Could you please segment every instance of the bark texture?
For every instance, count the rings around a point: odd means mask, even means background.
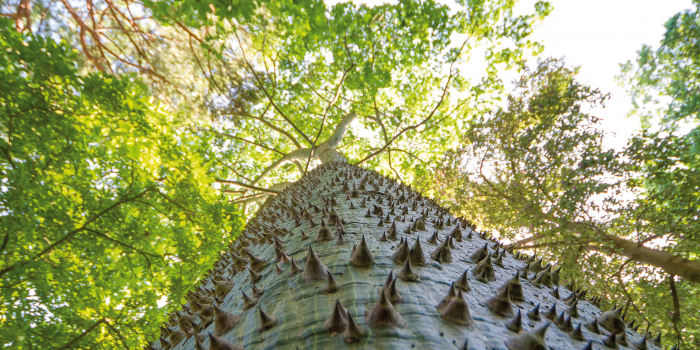
[[[451,216],[447,210],[403,185],[372,172],[343,162],[331,162],[314,169],[298,182],[287,187],[252,219],[198,288],[188,295],[188,303],[164,326],[160,339],[148,346],[153,349],[458,349],[593,349],[622,348],[659,349],[657,337],[644,337],[625,325],[619,308],[604,313],[598,308],[602,299],[583,289],[572,291],[559,285],[559,270],[546,262],[516,253],[475,231],[471,224]]]

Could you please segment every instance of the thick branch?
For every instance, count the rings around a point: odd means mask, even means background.
[[[309,148],[300,148],[287,154],[270,165],[250,183],[254,185],[276,168],[283,165],[291,162],[315,159],[319,159],[323,162],[343,161],[347,161],[345,157],[336,150],[344,136],[349,126],[357,116],[353,111],[339,121],[330,137],[318,146],[314,152]]]
[[[353,111],[338,122],[335,129],[328,139],[319,145],[316,152],[317,157],[323,162],[343,161],[347,161],[345,157],[338,152],[336,150],[344,136],[349,126],[356,117],[357,116]]]
[[[604,241],[613,243],[616,249],[612,252],[626,257],[634,261],[661,268],[667,273],[680,276],[691,282],[700,283],[700,262],[683,258],[672,253],[645,247],[641,244],[623,239],[606,233],[590,222],[570,222],[569,224],[577,230],[600,238]],[[482,173],[481,177],[491,189],[498,193],[500,197],[505,199],[512,203],[518,203],[515,199],[498,190],[494,184]],[[600,245],[591,244],[584,248],[590,251],[597,251],[606,254],[612,253],[608,249]],[[557,220],[549,214],[545,213],[539,213],[542,219],[552,222],[557,222]],[[481,164],[483,167],[483,159]]]
[[[310,148],[301,148],[287,154],[270,165],[259,175],[251,182],[251,185],[255,185],[257,183],[266,176],[272,171],[278,167],[291,162],[305,160],[310,156],[311,152]]]
[[[645,247],[634,242],[610,235],[600,233],[606,241],[612,242],[617,249],[615,253],[625,256],[632,260],[661,268],[666,272],[672,275],[677,275],[691,282],[700,283],[700,261],[686,259],[669,252]],[[586,249],[600,252],[607,253],[607,249],[601,246],[589,245]]]
[[[357,116],[353,111],[346,116],[338,122],[335,129],[331,135],[324,143],[333,148],[337,148],[340,142],[343,138],[347,130],[347,128]]]
[[[635,242],[626,240],[606,233],[591,223],[589,222],[570,222],[569,224],[576,230],[598,237],[607,242],[611,242],[615,248],[612,252],[626,257],[634,261],[661,268],[665,271],[670,274],[681,276],[691,282],[700,283],[700,262],[683,258],[666,251],[649,248]],[[501,192],[482,174],[481,176],[488,185],[502,197],[513,203],[517,203],[514,199]],[[608,249],[601,245],[590,244],[584,248],[590,251],[595,251],[607,254],[611,253]],[[552,222],[557,222],[550,214],[540,213],[542,219]],[[521,245],[529,240],[526,239],[519,242]]]
[[[17,12],[14,18],[15,20],[16,30],[21,33],[25,30],[31,31],[31,11],[32,5],[29,0],[21,0],[17,8]],[[27,20],[25,24],[23,20]]]

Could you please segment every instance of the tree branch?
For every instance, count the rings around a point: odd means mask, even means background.
[[[76,22],[81,29],[80,39],[82,48],[89,60],[93,62],[93,63],[99,71],[104,72],[104,68],[98,59],[97,59],[90,54],[88,49],[87,44],[84,39],[83,31],[88,31],[91,35],[96,45],[99,45],[99,34],[95,32],[92,28],[88,27],[83,20],[72,6],[67,0],[59,0],[64,6],[71,16]]]
[[[267,189],[251,185],[250,185],[236,181],[219,179],[214,180],[218,183],[229,184],[253,190],[255,190],[272,194],[278,194],[281,192],[271,189]]]
[[[270,165],[259,175],[251,182],[251,185],[255,185],[257,183],[268,174],[272,171],[278,167],[291,162],[298,161],[306,159],[311,152],[310,148],[301,148],[287,154]]]
[[[18,267],[24,266],[33,260],[35,260],[52,251],[58,246],[62,244],[80,232],[86,229],[88,226],[113,209],[127,202],[135,200],[143,196],[147,193],[154,190],[153,188],[147,188],[147,189],[131,198],[123,198],[97,214],[83,224],[78,228],[69,232],[63,237],[47,247],[36,255],[25,261],[9,266],[2,270],[0,270],[0,276],[2,276]]]
[[[317,148],[317,157],[323,162],[341,161],[347,159],[336,150],[341,140],[343,139],[348,127],[357,116],[354,112],[351,112],[338,122],[333,132],[326,141],[320,144]]]
[[[163,259],[163,257],[159,255],[148,253],[122,242],[114,239],[99,231],[88,228],[86,228],[85,231],[91,232],[98,236],[110,241],[135,251],[139,253],[146,259],[149,270],[152,264],[148,258],[148,256]]]
[[[16,30],[21,33],[25,30],[31,31],[31,11],[32,5],[30,0],[21,0],[17,8],[16,16],[13,16],[15,21]],[[26,23],[23,22],[23,19],[26,20]]]
[[[333,99],[329,103],[325,111],[320,125],[319,130],[314,140],[312,145],[310,154],[306,162],[303,174],[306,174],[308,171],[308,167],[310,163],[312,157],[318,140],[321,135],[324,128],[325,121],[327,117],[329,111],[337,101],[340,95],[341,90],[345,79],[350,71],[355,67],[354,63],[346,70],[345,70],[337,87],[335,95]],[[336,130],[337,133],[337,127]]]
[[[617,248],[614,252],[621,255],[636,261],[661,268],[668,273],[674,275],[678,275],[691,282],[700,283],[700,262],[683,258],[672,253],[645,247],[636,243],[611,235],[599,231],[597,235],[605,241],[610,242]],[[608,253],[608,249],[597,245],[589,245],[586,250]]]
[[[673,300],[673,304],[674,310],[672,315],[672,319],[674,330],[676,333],[678,341],[682,346],[683,342],[683,337],[678,327],[678,323],[681,322],[680,311],[680,305],[678,296],[675,284],[675,275],[669,275],[669,284],[672,295]]]
[[[612,243],[616,249],[611,252],[627,257],[632,260],[661,268],[665,271],[670,274],[681,276],[691,282],[700,283],[700,262],[683,258],[672,253],[645,247],[643,245],[614,236],[606,233],[592,223],[588,222],[568,222],[573,228],[581,233],[586,233],[598,238],[605,242]],[[512,203],[518,203],[515,199],[498,190],[492,182],[482,173],[480,177],[484,180],[491,189],[497,192],[501,198],[505,199]],[[589,245],[584,248],[590,251],[595,251],[607,254],[611,253],[608,249],[601,245]],[[539,212],[536,214],[550,222],[558,222],[549,213]]]
[[[410,130],[414,130],[421,126],[427,122],[431,119],[442,104],[446,96],[449,89],[450,84],[452,80],[457,73],[453,71],[453,66],[459,56],[464,49],[468,41],[468,39],[463,42],[463,43],[459,51],[455,56],[450,65],[449,69],[450,73],[448,77],[440,99],[428,116],[419,123],[414,125],[409,126],[403,129],[397,134],[392,137],[384,146],[377,151],[370,154],[358,162],[354,163],[354,165],[359,165],[372,158],[378,154],[384,151],[394,141],[399,137],[406,132]]]
[[[203,128],[197,127],[189,127],[188,129],[206,132],[211,133],[218,135],[227,137],[241,141],[270,151],[275,152],[283,156],[286,154],[278,150],[258,143],[233,135]]]
[[[222,165],[228,169],[233,173],[243,179],[249,182],[251,182],[251,180],[245,176],[241,174],[233,168],[227,164],[223,163],[222,161],[217,158],[219,157],[214,157],[213,159],[218,163]]]
[[[88,328],[82,333],[62,346],[57,349],[57,350],[61,350],[68,349],[74,344],[78,342],[88,334],[91,332],[101,324],[106,322],[107,321],[103,318],[99,320],[94,324]]]
[[[382,147],[378,150],[371,153],[361,160],[353,164],[355,165],[359,165],[379,154],[387,148],[398,138],[405,133],[410,130],[414,130],[421,126],[430,120],[441,105],[445,98],[451,81],[454,76],[454,73],[451,73],[448,78],[444,88],[440,99],[429,115],[424,119],[417,124],[412,125],[405,128],[395,135]]]
[[[119,338],[120,342],[124,348],[128,350],[125,340],[122,335],[112,324],[107,321],[104,322],[107,324],[108,328],[110,328],[112,332],[116,333],[117,337]]]
[[[235,30],[234,33],[238,41],[245,62],[248,67],[253,75],[260,88],[266,96],[273,107],[294,129],[300,135],[309,143],[307,144],[312,144],[312,142],[305,133],[302,132],[281,110],[274,101],[272,97],[267,90],[255,71],[251,64],[248,60],[246,56],[245,51],[242,44],[237,32]],[[61,1],[67,1],[63,0]]]
[[[643,312],[642,312],[634,301],[631,294],[627,290],[626,285],[622,277],[622,271],[629,263],[634,260],[629,259],[621,265],[615,275],[621,288],[623,293],[628,298],[629,304],[636,310],[638,314],[642,316],[648,325],[651,322],[645,317]]]
[[[271,123],[267,120],[262,117],[264,116],[258,117],[250,115],[247,115],[248,117],[259,121],[268,127],[284,136],[288,139],[298,148],[302,148],[301,144],[296,139],[292,134],[288,132],[283,129],[278,127]]]

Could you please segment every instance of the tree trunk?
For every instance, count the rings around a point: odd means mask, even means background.
[[[597,306],[602,300],[581,289],[577,295],[559,285],[559,269],[531,257],[515,254],[473,230],[469,223],[450,216],[448,211],[404,186],[370,171],[342,162],[330,162],[319,166],[298,182],[287,187],[251,220],[243,232],[222,256],[215,268],[188,297],[188,302],[162,331],[160,340],[150,346],[155,349],[330,349],[338,348],[453,349],[582,349],[592,340],[600,350],[611,332],[624,333],[626,338],[616,337],[630,346],[644,341],[649,349],[660,348],[625,326],[620,317],[621,309],[602,313]],[[603,334],[596,334],[584,325],[599,319]]]

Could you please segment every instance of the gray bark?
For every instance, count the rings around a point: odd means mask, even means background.
[[[572,292],[559,285],[560,300],[551,294],[557,285],[550,287],[525,278],[521,279],[524,301],[513,301],[504,316],[497,315],[490,301],[517,272],[525,267],[524,258],[503,251],[502,266],[494,265],[494,280],[480,282],[473,273],[478,263],[487,264],[486,259],[472,259],[474,253],[486,245],[492,256],[498,243],[474,231],[468,223],[456,219],[432,201],[393,181],[345,162],[330,162],[316,168],[295,184],[288,186],[251,220],[243,232],[222,256],[215,269],[201,281],[201,287],[191,293],[183,311],[174,317],[152,348],[193,349],[225,349],[212,343],[226,342],[231,350],[236,345],[249,349],[461,349],[468,343],[467,349],[582,349],[592,340],[596,349],[602,349],[606,335],[595,334],[584,327],[582,333],[585,341],[576,340],[566,327],[546,318],[545,313],[553,304],[564,318],[571,317],[573,327],[601,318],[602,313],[589,298],[595,296],[595,290],[588,291],[587,298],[577,300],[577,316],[562,299],[572,296]],[[425,256],[426,266],[412,266],[418,281],[397,279],[395,285],[403,300],[392,302],[392,308],[401,316],[394,319],[393,325],[381,326],[376,323],[384,317],[373,313],[388,275],[393,272],[395,276],[404,268],[404,262],[391,259],[399,248],[399,240],[381,239],[394,222],[397,228],[397,239],[408,239],[408,249],[419,239]],[[469,313],[466,324],[460,324],[447,307],[436,308],[447,296],[451,287],[465,271],[470,290],[463,294]],[[350,343],[341,326],[332,333],[327,327],[337,299],[363,332],[356,343]],[[316,266],[307,261],[309,246],[340,285],[337,291],[325,294],[326,281],[307,278]],[[360,249],[363,236],[375,263],[367,267],[358,267],[358,252],[351,262],[354,249]],[[452,237],[451,262],[430,254]],[[292,263],[276,259],[276,244],[306,272],[293,275]],[[316,241],[323,233],[319,224],[333,222],[333,211],[343,223],[330,226],[330,241]],[[246,308],[242,293],[254,297],[253,285],[262,292],[252,308]],[[517,333],[506,328],[519,311],[522,315],[522,331]],[[629,346],[642,340],[642,336],[630,329],[624,331]],[[276,320],[263,330],[259,307]],[[525,314],[540,304],[541,320],[532,320]],[[548,323],[545,339],[538,340],[532,331]],[[210,303],[226,313],[207,318]],[[425,229],[410,230],[420,217],[424,217]],[[254,285],[248,268],[256,270],[260,279]],[[348,199],[354,187],[358,188],[359,198]],[[338,243],[338,231],[344,231],[344,243]],[[437,232],[438,242],[429,243],[433,232]],[[368,209],[383,211],[366,217]],[[646,345],[650,349],[660,349],[649,340]],[[379,224],[388,214],[390,222]],[[509,289],[505,295],[514,296],[514,291]],[[526,276],[531,279],[536,276],[532,271]],[[220,289],[227,283],[231,290]],[[456,303],[454,296],[447,302]],[[367,208],[360,207],[364,199]]]

